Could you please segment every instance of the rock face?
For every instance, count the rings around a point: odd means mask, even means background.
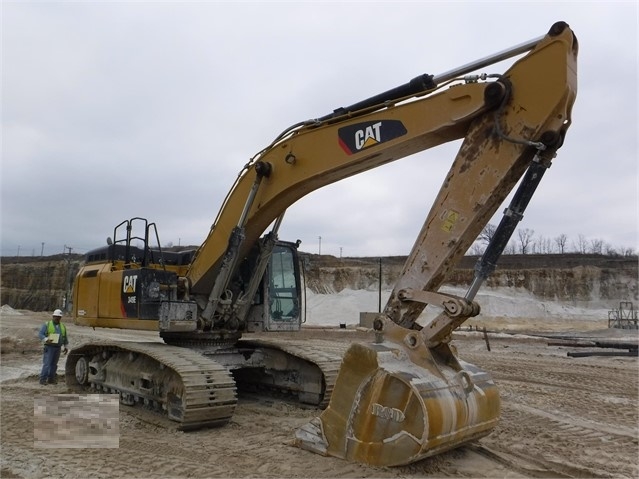
[[[527,291],[542,301],[558,301],[584,307],[616,307],[620,301],[639,301],[637,257],[613,257],[598,255],[569,254],[565,255],[514,255],[502,256],[497,268],[484,284],[482,289],[510,288]],[[361,290],[375,290],[379,289],[380,267],[379,258],[337,258],[306,255],[304,259],[306,285],[314,293],[338,293],[344,289]],[[445,286],[468,287],[474,276],[474,266],[479,257],[467,256],[449,276]],[[381,290],[391,289],[401,272],[405,258],[401,257],[381,258]]]
[[[637,257],[616,257],[597,255],[568,254],[564,255],[503,255],[496,270],[488,279],[482,289],[512,288],[518,291],[526,290],[541,301],[560,301],[583,307],[616,307],[620,301],[639,301]],[[26,309],[34,311],[48,311],[63,307],[65,296],[71,294],[72,283],[83,259],[80,255],[59,255],[43,258],[2,258],[0,304],[6,304],[15,309]],[[339,258],[301,253],[305,284],[313,293],[324,294],[338,293],[343,290],[379,290],[380,258]],[[467,256],[449,276],[445,285],[462,288],[469,285],[473,278],[477,257]],[[391,290],[402,269],[406,257],[383,257],[381,261],[382,290]]]
[[[78,255],[65,256],[60,255],[40,258],[2,258],[0,298],[1,305],[7,304],[15,309],[25,309],[33,311],[51,311],[57,308],[63,308],[67,294],[71,300],[72,283],[80,267],[82,256]]]

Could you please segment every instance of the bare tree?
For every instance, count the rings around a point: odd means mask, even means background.
[[[553,254],[553,249],[552,242],[550,238],[546,238],[540,235],[536,241],[537,248],[533,248],[533,253],[548,254]]]
[[[471,246],[470,251],[471,255],[475,255],[480,256],[484,253],[485,248],[480,244],[476,242]]]
[[[503,254],[514,254],[518,253],[525,254],[552,254],[554,253],[565,254],[569,252],[568,243],[569,239],[567,235],[563,233],[551,239],[540,236],[533,240],[534,230],[526,229],[518,229],[518,239],[513,245],[510,241],[504,250]],[[633,248],[623,248],[616,249],[601,239],[594,239],[590,240],[580,233],[577,240],[571,243],[573,250],[579,253],[584,254],[590,253],[597,254],[632,256],[636,256],[636,250]],[[487,224],[481,232],[469,250],[474,254],[480,255],[484,252],[485,248],[481,248],[481,243],[488,244],[494,237],[498,227],[492,224]]]
[[[477,239],[487,244],[492,240],[495,235],[497,228],[495,225],[491,224],[487,224],[483,229],[479,235]]]
[[[616,250],[616,249],[612,247],[612,245],[606,243],[604,246],[604,250],[606,255],[611,256],[619,256],[619,254]]]
[[[564,254],[565,252],[566,245],[567,241],[567,235],[562,233],[554,239],[555,243],[557,246],[560,254]]]
[[[534,237],[534,230],[529,229],[519,229],[518,232],[520,251],[521,254],[528,254],[531,246],[533,235]]]
[[[581,234],[578,237],[577,243],[575,244],[575,248],[578,253],[585,254],[587,253],[588,246],[588,242],[585,236]]]
[[[604,241],[601,239],[594,239],[590,241],[590,249],[593,254],[602,254],[603,250]]]

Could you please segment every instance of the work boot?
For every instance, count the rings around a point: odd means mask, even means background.
[[[56,378],[52,378],[48,380],[48,384],[54,384],[54,385],[58,383],[58,379]]]

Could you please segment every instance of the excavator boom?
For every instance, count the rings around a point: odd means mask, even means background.
[[[429,148],[464,137],[471,121],[492,106],[485,100],[485,92],[489,84],[464,85],[463,90],[449,89],[415,101],[385,107],[362,118],[362,114],[315,123],[311,122],[291,132],[267,148],[242,171],[224,204],[208,236],[200,248],[187,274],[193,293],[206,293],[211,290],[233,229],[240,223],[245,231],[245,249],[255,242],[265,229],[291,205],[310,192],[337,181]],[[254,196],[251,191],[258,182],[260,186]],[[242,214],[244,207],[248,209],[247,215]],[[253,200],[247,208],[247,198]],[[244,222],[237,221],[244,216]]]
[[[385,313],[396,322],[409,327],[423,308],[419,302],[406,303],[397,299],[398,292],[405,289],[434,291],[440,286],[447,272],[465,252],[521,176],[536,153],[543,133],[546,141],[560,144],[570,123],[570,111],[576,91],[576,43],[569,28],[559,21],[547,35],[455,70],[437,76],[423,75],[402,86],[315,120],[300,123],[286,131],[251,160],[240,173],[222,206],[208,236],[196,253],[187,274],[191,294],[199,298],[200,305],[212,318],[215,307],[211,304],[224,294],[236,263],[229,264],[233,258],[243,258],[270,223],[281,217],[289,206],[305,195],[328,184],[450,141],[463,138],[464,142],[411,254]],[[466,83],[444,88],[456,75],[531,49],[529,53],[502,75],[466,77]],[[488,77],[496,77],[494,81],[476,81]],[[239,232],[242,239],[232,243]]]

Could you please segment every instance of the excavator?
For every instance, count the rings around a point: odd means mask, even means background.
[[[423,74],[404,84],[318,118],[293,124],[247,162],[232,185],[206,238],[198,248],[177,252],[161,247],[156,224],[136,216],[117,225],[106,246],[90,251],[74,282],[72,317],[77,325],[157,331],[162,341],[89,341],[70,350],[64,375],[70,391],[118,394],[122,403],[156,414],[183,431],[227,424],[233,415],[239,392],[246,390],[286,397],[319,407],[323,412],[295,431],[294,444],[311,452],[377,466],[405,465],[489,435],[498,423],[500,412],[499,390],[488,372],[462,360],[451,341],[453,331],[466,320],[481,313],[474,296],[492,271],[569,129],[577,88],[577,39],[566,22],[557,22],[542,36],[438,75]],[[463,141],[386,304],[374,320],[370,342],[354,342],[346,346],[267,333],[299,331],[304,318],[298,242],[280,241],[278,234],[286,209],[309,193],[331,183],[457,139]],[[510,195],[501,221],[475,268],[475,278],[463,297],[438,291],[451,271]],[[475,73],[514,56],[513,64],[503,73]],[[436,308],[436,316],[425,324],[418,322],[427,305]]]

